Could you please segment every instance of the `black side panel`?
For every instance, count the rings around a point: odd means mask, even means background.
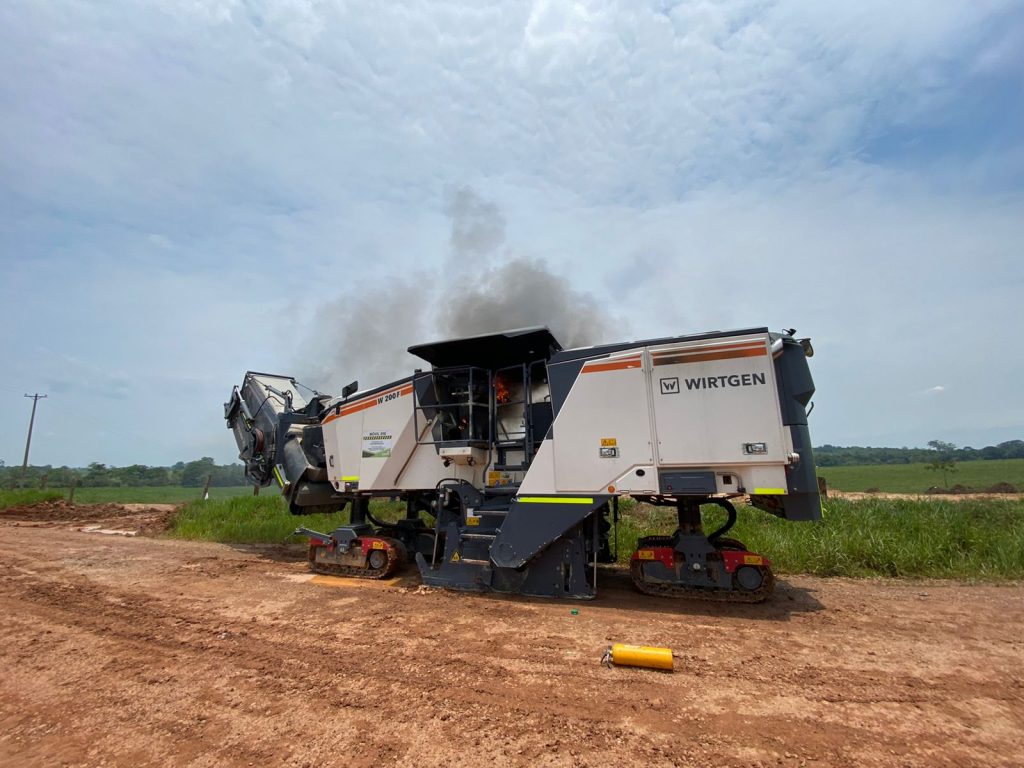
[[[593,512],[608,501],[609,495],[588,497],[588,503],[548,503],[525,503],[517,499],[512,502],[511,506],[491,549],[491,559],[498,567],[520,568],[539,552],[589,516]]]
[[[775,361],[775,369],[779,390],[780,406],[784,425],[789,427],[794,449],[800,457],[799,461],[787,467],[787,495],[779,499],[752,499],[754,505],[792,521],[806,521],[821,519],[821,505],[817,482],[815,462],[809,433],[806,407],[814,393],[815,389],[804,350],[798,340],[787,336],[782,338],[783,352]],[[781,510],[776,507],[780,500],[782,505]]]
[[[806,407],[814,393],[815,389],[804,351],[799,342],[791,337],[782,337],[783,345],[783,352],[775,361],[775,370],[779,388],[779,394],[783,425],[807,425]]]
[[[557,417],[559,410],[564,403],[586,360],[583,358],[555,365],[549,363],[547,368],[553,416]]]
[[[801,455],[800,462],[789,467],[787,472],[788,486],[788,494],[785,498],[785,519],[800,521],[817,520],[821,518],[821,504],[809,431],[807,425],[797,425],[790,428],[795,452]]]
[[[659,471],[659,486],[661,493],[668,495],[699,495],[704,496],[717,492],[715,473],[710,471]]]
[[[533,440],[535,444],[539,445],[545,438],[553,422],[553,408],[551,402],[540,402],[530,404],[530,420]]]

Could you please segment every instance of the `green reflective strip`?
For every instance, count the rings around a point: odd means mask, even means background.
[[[285,484],[278,467],[274,466],[274,472],[275,476],[280,486],[283,488]]]
[[[359,476],[344,476],[341,478],[343,482],[358,482],[359,480]]]
[[[753,492],[756,495],[786,495],[786,489],[780,488],[755,488]]]
[[[568,504],[582,504],[593,505],[593,498],[587,498],[554,496],[518,497],[516,500],[521,503]]]

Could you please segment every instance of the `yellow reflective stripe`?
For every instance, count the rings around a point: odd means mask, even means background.
[[[753,492],[756,495],[786,495],[787,493],[786,489],[782,488],[755,488]]]
[[[275,476],[279,484],[282,488],[286,485],[280,473],[279,469],[275,465],[274,470]]]
[[[359,476],[344,476],[341,478],[343,482],[358,482],[359,480]]]
[[[559,504],[593,504],[593,498],[587,498],[554,496],[519,497],[515,499],[521,503],[536,503]]]

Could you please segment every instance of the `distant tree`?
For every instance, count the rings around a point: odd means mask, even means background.
[[[207,475],[213,475],[216,466],[214,458],[208,457],[202,457],[201,459],[186,463],[182,472],[181,479],[182,486],[189,487],[198,487],[203,485]]]
[[[944,486],[948,488],[948,474],[957,472],[957,470],[954,454],[957,449],[955,445],[948,442],[937,440],[930,440],[927,445],[936,453],[927,467],[929,470],[942,473]]]

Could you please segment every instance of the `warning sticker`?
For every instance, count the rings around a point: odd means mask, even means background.
[[[461,561],[461,557],[460,552],[456,550],[452,555],[450,559],[450,562],[457,562]]]
[[[743,559],[745,565],[763,565],[763,557],[756,555],[745,555]]]
[[[510,472],[492,470],[487,473],[487,486],[504,486],[512,484],[512,476]]]
[[[374,541],[370,544],[372,549],[381,550],[386,549],[386,544],[381,541]]]
[[[393,435],[388,431],[368,431],[363,433],[362,458],[387,458],[391,456],[393,440]]]
[[[606,437],[601,439],[600,443],[602,447],[617,447],[617,439],[613,437]]]
[[[645,560],[655,560],[655,554],[653,550],[646,550],[642,549],[637,551],[637,555],[638,559]]]

